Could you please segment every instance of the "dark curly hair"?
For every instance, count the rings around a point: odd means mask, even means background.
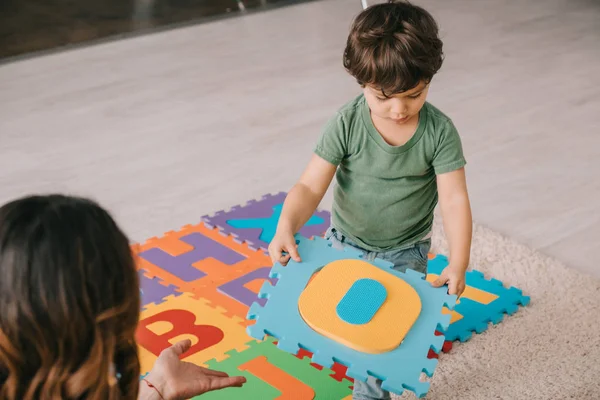
[[[6,400],[29,400],[136,399],[138,391],[140,366],[134,336],[139,316],[139,285],[133,255],[127,238],[108,213],[95,203],[85,199],[56,195],[24,197],[0,207],[0,398]]]
[[[422,81],[429,83],[441,67],[443,62],[443,44],[438,35],[438,26],[431,14],[422,8],[403,1],[391,0],[387,3],[370,6],[358,15],[354,21],[348,37],[343,59],[344,67],[357,81],[362,86],[371,85],[380,90],[386,96],[407,91],[415,87]]]

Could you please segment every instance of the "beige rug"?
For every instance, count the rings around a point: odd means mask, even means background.
[[[531,299],[531,304],[496,326],[464,343],[456,342],[450,353],[442,355],[431,384],[431,388],[426,398],[432,400],[479,400],[498,399],[525,400],[600,399],[600,281],[567,268],[558,262],[483,227],[475,225],[471,266],[512,286],[520,287]],[[434,230],[433,250],[447,255],[447,244],[443,237],[441,224],[437,220]],[[399,398],[416,398],[411,394],[405,394]]]

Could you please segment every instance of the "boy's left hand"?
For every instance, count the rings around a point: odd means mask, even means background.
[[[432,286],[436,287],[440,287],[447,283],[448,286],[448,293],[457,295],[459,298],[465,290],[466,271],[465,269],[456,267],[450,265],[444,269],[439,277],[433,283],[432,281]]]

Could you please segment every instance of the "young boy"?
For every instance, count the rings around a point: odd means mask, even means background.
[[[433,285],[439,287],[447,283],[450,294],[461,295],[465,287],[465,275],[469,261],[472,221],[464,171],[465,161],[459,136],[451,120],[440,111],[425,101],[431,80],[443,62],[442,43],[438,36],[438,27],[432,16],[423,9],[405,2],[392,0],[388,3],[370,6],[356,18],[349,34],[343,60],[345,68],[361,85],[363,93],[340,109],[326,125],[312,157],[300,179],[287,195],[275,237],[268,248],[273,261],[285,264],[291,259],[301,262],[293,236],[310,217],[322,199],[335,174],[337,182],[335,187],[331,226],[325,236],[337,246],[352,246],[362,251],[368,259],[380,258],[391,262],[397,270],[409,268],[426,273],[434,210],[439,198],[445,230],[450,245],[450,263]],[[353,399],[389,399],[389,393],[381,389],[381,381],[370,377],[368,382],[355,382]]]

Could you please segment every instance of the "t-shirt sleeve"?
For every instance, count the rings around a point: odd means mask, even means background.
[[[313,152],[325,160],[336,166],[339,165],[346,155],[347,153],[347,127],[341,114],[338,113],[326,123],[323,129],[320,137]]]
[[[458,131],[452,122],[448,121],[443,128],[437,143],[432,164],[436,175],[448,173],[459,169],[465,166],[466,162],[463,152],[461,140]]]

